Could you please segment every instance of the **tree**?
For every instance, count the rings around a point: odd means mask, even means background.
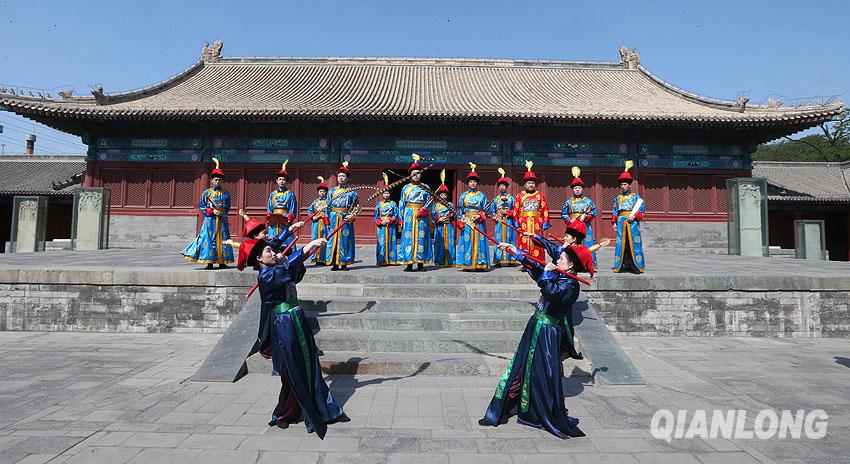
[[[850,160],[850,109],[844,107],[835,120],[823,123],[819,125],[821,133],[808,135],[799,139],[795,139],[788,137],[783,137],[783,141],[777,143],[763,144],[759,146],[753,156],[753,160],[776,161],[843,161]]]

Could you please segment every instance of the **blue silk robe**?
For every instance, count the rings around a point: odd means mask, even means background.
[[[232,247],[221,242],[230,239],[228,219],[228,213],[230,209],[230,194],[221,187],[206,189],[201,195],[198,207],[203,218],[202,225],[198,237],[180,252],[186,260],[206,264],[220,264],[231,263],[235,260]],[[219,217],[212,213],[214,208],[223,212]]]
[[[303,264],[307,257],[300,248],[276,266],[261,268],[258,275],[259,290],[261,299],[261,314],[258,339],[262,352],[271,352],[274,370],[280,374],[282,383],[278,406],[272,414],[272,420],[296,421],[303,417],[309,433],[315,431],[322,440],[327,432],[327,424],[337,421],[343,414],[343,410],[335,401],[323,377],[315,341],[305,314],[298,304],[296,285],[303,277],[306,271]]]
[[[463,269],[488,269],[490,265],[490,257],[487,238],[480,234],[474,229],[465,224],[457,243],[455,259],[455,267]],[[487,204],[486,197],[483,192],[468,190],[460,195],[457,209],[459,213],[469,218],[477,217],[486,210]],[[482,221],[476,225],[486,232],[486,222]]]
[[[403,229],[398,251],[398,264],[428,263],[433,261],[432,239],[430,229],[430,214],[420,218],[417,214],[423,209],[431,210],[433,198],[430,192],[413,183],[409,183],[402,188],[399,209],[403,225]]]
[[[489,215],[495,217],[496,214],[502,212],[503,223],[494,222],[494,238],[501,242],[505,242],[516,245],[516,231],[510,228],[506,223],[510,224],[518,228],[520,224],[513,218],[507,217],[507,213],[513,211],[515,207],[515,197],[509,193],[499,194],[495,197],[488,210]],[[514,258],[496,247],[494,251],[494,263],[505,264],[516,264],[517,262]]]
[[[594,203],[589,197],[583,195],[580,197],[572,197],[565,202],[561,212],[562,218],[565,223],[569,224],[570,219],[576,219],[580,217],[582,213],[587,213],[585,224],[587,232],[585,239],[581,243],[588,247],[596,243],[593,233],[591,222],[592,218],[598,216],[598,210]],[[596,266],[597,262],[596,252],[592,253],[594,266]]]
[[[625,195],[617,195],[614,202],[612,217],[617,226],[617,236],[613,268],[614,272],[620,272],[623,268],[626,254],[628,253],[632,262],[641,274],[645,269],[645,261],[642,246],[642,240],[639,228],[639,223],[645,210],[645,202],[640,206],[633,222],[630,223],[626,220],[640,197],[635,191]]]
[[[572,337],[572,333],[564,330],[564,320],[578,297],[580,290],[578,282],[555,271],[545,271],[543,267],[521,255],[520,263],[528,267],[528,274],[537,282],[541,296],[516,349],[514,355],[500,381],[483,419],[493,426],[497,426],[503,416],[510,416],[515,406],[518,414],[518,423],[545,430],[560,438],[585,436],[577,426],[578,420],[567,415],[562,380],[564,374],[560,357],[562,336]]]
[[[434,224],[433,235],[434,264],[440,267],[452,267],[455,263],[455,256],[456,242],[455,227],[451,211],[448,207],[436,202],[435,202],[431,213]]]
[[[386,201],[380,201],[375,208],[374,221],[375,219],[377,240],[376,245],[376,261],[379,266],[393,265],[397,264],[397,240],[396,236],[398,221],[398,207],[395,201],[390,200]],[[381,218],[389,220],[387,224],[383,225],[379,224]]]
[[[326,263],[332,265],[347,265],[353,263],[355,258],[355,246],[354,227],[353,223],[346,223],[337,234],[332,237],[326,248]],[[357,192],[346,185],[333,187],[329,192],[328,197],[330,202],[329,213],[331,231],[343,223],[345,217],[353,206],[358,202]]]
[[[289,189],[280,190],[278,187],[270,193],[267,205],[267,213],[272,214],[279,214],[285,216],[290,216],[294,219],[285,225],[268,225],[268,238],[274,238],[280,236],[287,227],[292,224],[299,214],[295,194]],[[291,241],[295,239],[293,235],[283,246],[288,246]]]
[[[328,212],[327,209],[317,214],[313,217],[311,227],[311,241],[321,237],[326,237],[329,232],[329,228],[326,222]],[[313,214],[317,210],[327,206],[327,199],[318,198],[311,203],[306,213],[309,215]],[[327,252],[326,250],[327,245],[322,245],[317,252],[313,255],[312,260],[318,264],[327,264],[325,260]]]

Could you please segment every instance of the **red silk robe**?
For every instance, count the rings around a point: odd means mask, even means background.
[[[544,195],[539,191],[532,193],[524,191],[517,195],[514,210],[515,215],[514,220],[518,222],[522,231],[542,235],[544,224],[547,224],[546,228],[548,229],[549,219],[549,210],[547,202]],[[535,257],[545,259],[545,250],[541,247],[534,245],[530,238],[520,236],[518,239],[518,247],[530,252]]]

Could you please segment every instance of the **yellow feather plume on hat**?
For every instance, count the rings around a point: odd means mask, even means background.
[[[527,169],[527,171],[531,171],[534,163],[531,161],[530,160],[526,160],[525,162],[525,166]]]
[[[383,172],[382,175],[385,185],[385,186],[390,184],[389,183],[388,176],[386,172]]]
[[[342,166],[347,168],[349,165],[349,161],[343,161],[342,164]]]
[[[475,170],[477,166],[475,163],[469,162],[469,165],[471,169],[471,172],[475,172]]]
[[[625,166],[624,172],[626,172],[630,170],[634,165],[634,161],[632,160],[626,160],[625,163],[624,168]]]
[[[571,168],[571,173],[574,178],[576,178],[580,177],[581,171],[581,170],[579,167],[575,166]]]
[[[414,161],[417,162],[421,159],[420,155],[413,153],[411,156]]]
[[[501,167],[500,166],[497,170],[499,173],[501,177],[505,177],[505,170]]]
[[[321,183],[324,183],[325,181],[324,177],[322,176],[317,176],[317,180]]]
[[[441,186],[445,184],[445,178],[446,170],[444,169],[442,169],[440,175]]]
[[[289,161],[288,159],[283,162],[281,170],[285,172]]]
[[[216,169],[220,169],[220,162],[217,158],[213,157],[212,160],[215,163]]]

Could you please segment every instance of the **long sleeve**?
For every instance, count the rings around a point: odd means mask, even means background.
[[[298,212],[297,200],[294,193],[290,190],[286,200],[287,208],[286,208],[289,212],[289,214],[293,220],[298,217],[299,211]]]
[[[540,208],[542,215],[543,219],[542,230],[548,230],[551,226],[549,219],[549,209],[548,204],[545,197],[541,191],[540,196]]]
[[[586,222],[591,222],[593,218],[595,218],[598,214],[598,210],[594,202],[588,196],[587,200],[588,204],[586,210]]]
[[[523,206],[523,193],[521,193],[516,197],[514,205],[514,218],[519,219],[521,215]]]
[[[201,214],[205,217],[209,217],[213,216],[212,209],[208,199],[209,195],[209,189],[207,189],[202,192],[199,201],[198,209],[199,208]]]
[[[269,195],[268,201],[267,204],[267,213],[270,214],[273,212],[274,206],[274,197],[276,190],[272,190]]]
[[[230,210],[231,206],[231,199],[230,192],[223,192],[223,212],[222,216],[227,216]]]
[[[525,252],[518,250],[519,252],[515,257],[520,264],[526,268],[528,273],[532,279],[537,280],[538,275],[543,272],[543,266],[536,262],[531,260]]]
[[[619,200],[620,196],[618,195],[615,199],[613,205],[611,223],[613,224],[617,223],[617,219],[619,214]]]
[[[562,208],[561,213],[562,220],[566,223],[570,223],[571,204],[571,200],[569,197],[565,202]]]
[[[635,215],[635,219],[639,222],[643,220],[643,214],[645,213],[646,203],[647,202],[643,201],[638,211]],[[637,200],[642,198],[638,195],[640,194],[635,193],[636,199]]]
[[[560,273],[554,270],[550,271],[546,270],[539,274],[535,279],[541,291],[543,298],[553,304],[564,305],[572,304],[578,298],[579,287],[577,281],[571,278],[561,278]]]
[[[430,192],[426,191],[425,193],[426,197],[426,200],[424,205],[423,208],[430,211],[430,210],[433,206],[434,202],[433,196]]]
[[[535,245],[540,246],[546,249],[551,258],[556,260],[560,255],[562,249],[561,246],[554,244],[540,235],[535,234],[535,235],[531,237],[532,241]]]

